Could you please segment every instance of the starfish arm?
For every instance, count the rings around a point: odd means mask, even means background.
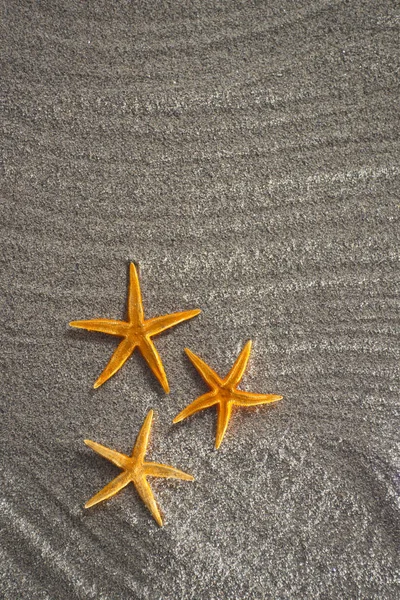
[[[98,388],[116,373],[123,365],[130,356],[135,348],[136,344],[131,341],[126,337],[118,346],[114,352],[109,362],[103,371],[94,384],[93,388]]]
[[[150,462],[148,463],[144,463],[144,470],[146,477],[148,476],[162,478],[172,478],[184,480],[193,481],[194,477],[193,476],[173,467],[167,465],[156,463]]]
[[[142,463],[147,450],[148,443],[152,425],[153,417],[154,413],[152,408],[148,413],[142,425],[138,435],[136,439],[134,447],[132,453],[131,458],[133,462]]]
[[[219,387],[222,385],[222,381],[220,377],[216,374],[214,370],[205,363],[202,359],[187,348],[185,348],[185,352],[197,370],[210,387],[214,389]]]
[[[235,362],[228,375],[224,381],[225,385],[235,386],[239,383],[242,378],[248,362],[251,350],[252,345],[252,341],[250,339],[244,347]]]
[[[84,443],[97,453],[111,462],[122,469],[125,469],[129,466],[130,458],[125,455],[118,452],[91,440],[85,439]]]
[[[253,406],[270,403],[276,402],[284,398],[280,395],[270,394],[263,394],[251,393],[238,390],[235,390],[233,397],[234,404],[240,406]]]
[[[217,427],[216,436],[215,447],[217,450],[220,446],[224,436],[228,425],[232,410],[232,402],[221,402],[218,406],[218,414]]]
[[[192,318],[198,315],[202,311],[199,309],[195,309],[186,311],[178,312],[172,314],[156,317],[150,319],[145,322],[146,331],[152,336],[157,335],[165,330],[174,326],[182,322]]]
[[[129,273],[130,275],[129,287],[128,296],[128,305],[127,309],[128,313],[128,319],[131,324],[139,325],[139,324],[143,323],[144,317],[144,313],[141,293],[139,279],[136,267],[134,263],[130,263]]]
[[[138,493],[146,506],[160,527],[163,525],[162,518],[150,486],[146,479],[144,475],[134,480],[134,484],[136,488]]]
[[[79,328],[103,333],[112,335],[120,337],[124,337],[127,333],[129,324],[126,322],[116,320],[104,319],[93,319],[89,320],[85,320],[73,321],[68,324],[75,328]]]
[[[124,472],[120,474],[89,500],[85,503],[85,508],[89,508],[115,495],[122,489],[128,485],[131,480],[130,473]]]
[[[139,344],[139,348],[143,356],[153,373],[160,383],[165,393],[169,393],[169,386],[166,374],[160,357],[158,352],[153,343],[149,337],[143,337]]]
[[[213,392],[208,392],[195,400],[185,408],[173,419],[173,423],[177,423],[185,419],[195,413],[201,410],[205,409],[214,405],[218,402],[218,396]]]

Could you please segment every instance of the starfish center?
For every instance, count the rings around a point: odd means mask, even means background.
[[[128,470],[133,480],[138,479],[142,473],[143,469],[141,464],[135,463],[131,463],[131,464]]]
[[[225,402],[229,402],[232,398],[232,389],[224,386],[221,386],[220,390],[219,388],[219,395],[220,399],[224,400]]]
[[[129,328],[128,329],[126,337],[127,338],[133,342],[138,342],[141,337],[142,337],[144,333],[144,329],[143,324],[131,324]]]

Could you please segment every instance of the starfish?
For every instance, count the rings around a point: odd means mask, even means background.
[[[212,406],[217,405],[218,411],[218,417],[216,434],[215,449],[219,448],[225,434],[232,411],[233,406],[240,406],[245,407],[276,402],[282,399],[282,396],[273,394],[260,394],[241,391],[236,388],[242,378],[248,362],[252,345],[251,339],[245,345],[227,376],[222,380],[211,367],[206,364],[201,358],[186,348],[185,350],[190,360],[203,378],[211,388],[211,391],[199,397],[190,404],[184,409],[174,418],[173,423],[177,423],[197,412]]]
[[[85,444],[120,468],[123,472],[115,478],[85,504],[86,509],[115,495],[122,489],[132,482],[141,498],[160,527],[163,523],[160,512],[146,477],[171,478],[193,481],[193,476],[170,466],[153,462],[144,462],[153,418],[153,410],[150,410],[145,419],[139,433],[131,457],[89,440],[84,440]]]
[[[108,334],[123,338],[113,354],[109,362],[94,384],[93,388],[98,388],[117,372],[132,354],[137,346],[166,393],[169,393],[169,385],[161,359],[151,338],[169,328],[181,322],[192,318],[202,312],[198,309],[174,313],[145,320],[138,275],[135,265],[130,262],[130,276],[127,307],[127,321],[122,321],[107,319],[99,319],[72,321],[69,326]]]

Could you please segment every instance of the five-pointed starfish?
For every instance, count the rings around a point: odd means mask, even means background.
[[[213,390],[199,397],[190,404],[174,418],[173,423],[177,423],[195,413],[206,408],[217,405],[218,411],[218,416],[215,447],[218,449],[225,434],[232,410],[232,406],[250,406],[275,402],[283,398],[282,396],[271,394],[259,394],[242,391],[236,388],[242,378],[248,362],[252,344],[252,342],[248,341],[241,352],[227,376],[223,380],[199,357],[188,349],[185,350],[189,358],[198,371],[211,388]]]
[[[163,522],[151,489],[146,477],[171,478],[193,481],[193,476],[170,466],[153,462],[144,462],[153,418],[153,410],[150,410],[146,417],[138,435],[133,451],[130,457],[90,440],[84,440],[85,444],[123,470],[121,474],[115,478],[85,504],[86,509],[115,495],[122,489],[132,482],[141,498],[158,524],[162,526]]]
[[[169,385],[161,359],[150,337],[152,337],[177,324],[198,315],[201,311],[199,309],[184,311],[145,320],[138,275],[135,265],[130,263],[130,278],[128,296],[128,321],[122,321],[107,319],[79,320],[70,322],[70,326],[109,334],[123,338],[115,351],[106,367],[94,384],[94,388],[97,388],[105,382],[117,372],[131,355],[137,346],[166,393],[169,393]]]

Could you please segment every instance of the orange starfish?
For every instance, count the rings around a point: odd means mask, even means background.
[[[173,423],[177,423],[197,412],[212,406],[217,405],[218,411],[218,416],[215,447],[218,449],[224,437],[231,414],[233,406],[250,406],[275,402],[281,400],[283,396],[271,394],[259,394],[242,391],[236,388],[242,378],[248,362],[252,344],[252,342],[248,341],[241,352],[227,376],[223,380],[198,356],[186,348],[185,350],[189,358],[198,371],[211,388],[212,391],[205,394],[199,397],[190,404],[174,418]]]
[[[122,321],[107,319],[80,320],[70,322],[69,326],[108,334],[123,338],[103,371],[94,384],[94,388],[98,388],[119,370],[138,346],[144,358],[166,393],[169,393],[169,385],[161,359],[150,337],[152,337],[181,322],[192,318],[200,313],[199,309],[178,312],[145,320],[138,274],[134,264],[130,262],[130,278],[128,294],[128,321]]]
[[[141,498],[158,524],[162,526],[162,517],[146,477],[171,478],[193,481],[194,477],[184,472],[167,465],[144,461],[149,439],[153,416],[153,410],[150,410],[140,430],[131,457],[89,440],[84,440],[85,444],[123,470],[121,474],[115,478],[85,504],[86,509],[115,495],[122,489],[132,482]]]

